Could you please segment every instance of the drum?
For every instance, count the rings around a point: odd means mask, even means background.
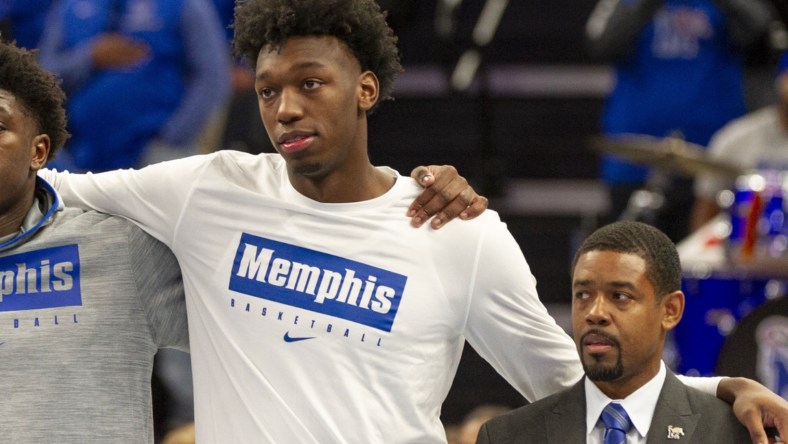
[[[788,224],[785,219],[786,210],[784,196],[788,191],[788,173],[775,170],[765,170],[740,176],[736,181],[736,186],[734,192],[723,192],[719,199],[721,204],[728,207],[731,229],[727,244],[727,254],[730,261],[742,263],[788,258]]]
[[[687,297],[683,318],[674,331],[669,345],[675,348],[675,356],[666,356],[666,360],[681,374],[706,376],[714,374],[719,353],[727,338],[742,319],[755,309],[767,302],[785,296],[788,280],[788,224],[785,219],[785,201],[783,197],[788,190],[788,173],[780,171],[759,171],[740,176],[736,182],[736,189],[721,194],[719,202],[729,210],[722,213],[677,245],[683,268],[682,289]]]
[[[764,304],[745,317],[726,340],[720,353],[717,365],[717,374],[727,376],[742,376],[757,380],[782,397],[788,400],[788,296]]]
[[[727,338],[745,316],[766,302],[780,297],[786,293],[786,279],[741,275],[729,271],[697,276],[686,274],[682,281],[682,285],[686,300],[685,310],[681,321],[673,331],[672,341],[676,354],[673,366],[680,374],[705,376],[714,375],[720,351]]]

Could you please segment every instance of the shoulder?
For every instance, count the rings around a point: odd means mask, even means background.
[[[168,181],[168,185],[182,188],[190,182],[194,184],[201,184],[212,183],[211,187],[223,188],[227,186],[262,191],[270,191],[278,188],[282,181],[287,179],[286,165],[280,155],[268,153],[254,154],[232,150],[220,150],[209,154],[197,155],[161,163],[144,168],[139,172],[150,171],[147,175],[159,180],[163,178]]]
[[[541,433],[546,429],[545,416],[556,409],[563,402],[567,402],[571,397],[571,389],[569,389],[552,395],[529,404],[518,408],[487,421],[484,425],[488,435],[492,437],[499,436],[515,436],[521,438],[529,437],[534,433]]]
[[[709,394],[701,392],[693,388],[687,387],[688,397],[690,403],[694,411],[701,414],[696,432],[698,439],[704,441],[715,436],[721,440],[727,442],[749,442],[749,433],[746,428],[742,425],[733,412],[731,405]]]
[[[660,397],[669,401],[685,396],[693,410],[707,407],[716,410],[722,410],[731,411],[730,404],[714,396],[684,384],[670,369],[668,369],[663,387],[660,393]]]
[[[222,150],[209,154],[206,159],[212,167],[222,169],[228,172],[261,172],[282,170],[286,168],[286,164],[280,155],[273,153],[252,154],[244,152],[232,150]]]
[[[778,117],[774,106],[762,108],[730,122],[724,126],[715,134],[710,142],[709,149],[710,154],[726,151],[740,147],[740,144],[745,142],[754,135],[762,132],[764,128],[775,125]]]
[[[470,220],[464,221],[458,218],[451,221],[436,233],[447,232],[454,230],[461,230],[465,233],[469,232],[463,230],[478,231],[489,226],[493,226],[499,224],[502,229],[506,229],[506,225],[502,223],[499,213],[493,209],[488,209],[475,218]],[[425,190],[415,179],[405,176],[398,176],[397,183],[392,191],[398,194],[399,206],[406,208]]]
[[[159,248],[160,243],[138,226],[125,218],[91,210],[87,211],[75,208],[67,208],[56,216],[53,226],[61,236],[78,236],[86,239],[86,242],[105,243],[111,242],[117,247],[123,244],[135,249],[142,249]]]
[[[99,261],[107,274],[126,270],[131,271],[147,267],[151,268],[151,273],[170,274],[172,269],[177,269],[177,261],[168,247],[132,222],[124,218],[94,211],[85,211],[74,208],[68,208],[57,214],[51,225],[45,227],[41,234],[29,247],[35,247],[78,244],[81,258],[86,261]]]
[[[687,394],[687,398],[694,411],[703,412],[707,420],[712,420],[712,418],[721,419],[730,419],[738,423],[733,412],[730,404],[712,395],[682,384]]]
[[[228,150],[221,150],[205,155],[208,156],[214,156],[219,160],[230,161],[238,163],[258,163],[262,162],[274,165],[284,165],[284,160],[278,153],[265,153],[253,154],[241,151],[226,149]]]
[[[55,215],[55,223],[60,231],[70,227],[74,229],[84,230],[84,234],[93,234],[103,232],[120,232],[127,233],[134,228],[134,224],[123,218],[116,216],[91,210],[86,210],[70,207]]]
[[[725,442],[748,442],[749,434],[747,430],[734,415],[731,405],[716,397],[685,385],[673,375],[669,374],[662,391],[658,408],[652,424],[683,410],[681,406],[680,398],[685,395],[691,414],[697,416],[697,424],[692,436],[703,442],[717,442],[720,438]]]

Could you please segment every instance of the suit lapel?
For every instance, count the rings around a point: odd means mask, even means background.
[[[693,435],[700,417],[700,412],[693,412],[687,397],[687,389],[675,376],[669,369],[658,401],[647,438],[649,444],[663,443],[668,444],[679,444],[692,442]],[[698,437],[701,441],[703,437]]]
[[[547,440],[547,444],[586,443],[586,438],[585,421],[586,415],[584,381],[583,377],[579,382],[568,391],[564,393],[553,408],[544,413],[546,422]]]

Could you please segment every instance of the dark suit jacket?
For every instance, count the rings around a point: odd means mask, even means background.
[[[728,443],[733,444],[743,444],[751,442],[747,430],[735,417],[729,404],[712,396],[686,386],[668,371],[655,411],[647,439],[648,444]],[[482,426],[476,444],[508,444],[521,443],[584,444],[586,440],[586,408],[584,383],[582,378],[574,387],[490,420]],[[682,428],[684,435],[676,439],[668,439],[668,426]]]

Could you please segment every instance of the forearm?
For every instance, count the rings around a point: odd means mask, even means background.
[[[727,18],[729,23],[729,29],[728,34],[731,41],[737,47],[742,48],[751,43],[766,31],[772,19],[772,14],[768,5],[762,0],[714,0],[718,7],[723,11]]]
[[[656,10],[663,5],[663,0],[635,0],[631,1],[617,0],[600,0],[587,21],[585,33],[585,39],[588,52],[593,56],[607,62],[613,62],[631,53],[635,49],[639,35],[645,26],[651,21]]]
[[[726,377],[721,379],[718,385],[716,395],[718,398],[732,404],[735,400],[738,393],[742,393],[748,390],[753,390],[761,386],[759,384],[751,379],[740,377]]]

